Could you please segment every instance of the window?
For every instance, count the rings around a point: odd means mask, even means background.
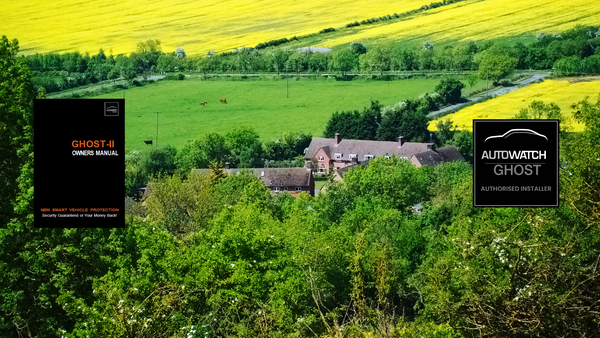
[[[357,158],[357,154],[350,154],[349,157],[350,161],[351,160],[355,158]]]
[[[365,160],[373,159],[374,157],[374,155],[365,155]]]
[[[318,161],[324,161],[324,156],[318,156]]]
[[[325,173],[326,171],[324,167],[319,167],[317,171],[319,173]]]
[[[388,155],[385,155],[384,158],[388,159],[392,158]]]
[[[302,191],[302,187],[296,187],[295,190],[295,192],[301,192]]]
[[[339,160],[342,158],[342,154],[340,153],[335,153],[334,155],[334,159]]]
[[[279,187],[275,187],[274,190],[274,192],[280,192],[280,188]]]
[[[283,187],[282,190],[282,191],[286,191],[289,189],[287,187]]]

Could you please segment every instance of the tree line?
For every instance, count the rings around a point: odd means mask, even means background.
[[[521,42],[511,45],[490,41],[477,43],[472,41],[438,47],[434,43],[426,41],[418,48],[404,48],[395,43],[383,43],[366,46],[358,41],[330,53],[293,50],[285,47],[266,49],[244,47],[220,54],[210,51],[203,55],[187,56],[182,47],[171,53],[162,52],[159,40],[149,40],[138,44],[136,51],[127,56],[122,54],[116,56],[108,55],[101,49],[97,55],[74,53],[59,54],[55,53],[29,55],[25,58],[34,75],[34,85],[50,92],[105,80],[125,79],[131,81],[136,77],[165,72],[196,72],[204,74],[225,73],[247,74],[254,73],[303,73],[316,74],[326,72],[338,73],[343,76],[351,72],[367,73],[381,76],[388,71],[477,71],[480,79],[488,79],[496,83],[515,69],[542,70],[554,69],[558,74],[591,74],[600,73],[600,30],[598,26],[578,26],[560,34],[546,34],[542,31],[536,35],[536,41],[528,45]]]

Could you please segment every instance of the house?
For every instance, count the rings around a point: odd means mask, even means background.
[[[313,176],[311,170],[306,168],[252,168],[244,169],[240,168],[228,169],[222,169],[229,174],[227,175],[238,174],[244,172],[248,172],[256,176],[263,181],[264,185],[276,194],[286,191],[296,198],[301,192],[305,192],[314,197],[315,185]],[[213,170],[210,169],[195,169],[192,171],[208,174]]]
[[[350,169],[360,165],[361,166],[367,166],[370,160],[365,160],[364,162],[351,164],[345,167],[340,168],[334,171],[333,178],[334,181],[342,181],[344,176]]]
[[[436,150],[432,143],[425,143],[405,142],[404,137],[399,137],[397,142],[341,139],[338,132],[334,139],[322,138],[313,138],[305,153],[305,167],[309,168],[316,167],[316,172],[322,174],[329,173],[331,167],[335,170],[341,169],[367,161],[375,157],[385,157],[389,158],[393,155],[398,158],[403,158],[409,160],[419,166],[424,164],[433,165],[425,163],[428,158],[434,154],[440,155],[427,163],[438,163],[457,160],[464,160],[458,151],[454,146],[448,146]],[[411,158],[417,154],[422,154],[413,162]]]
[[[424,165],[433,166],[446,162],[460,161],[464,161],[463,157],[454,146],[447,146],[441,148],[429,150],[412,155],[410,159],[411,163],[417,167]]]

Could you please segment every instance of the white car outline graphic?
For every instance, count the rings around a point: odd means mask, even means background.
[[[485,142],[490,139],[495,138],[506,138],[511,135],[514,134],[528,134],[542,137],[546,139],[546,141],[549,141],[547,137],[541,134],[530,129],[512,129],[501,135],[497,135],[491,136],[486,138],[484,142]]]

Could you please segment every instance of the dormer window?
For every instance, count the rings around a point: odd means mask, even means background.
[[[350,154],[349,157],[350,160],[357,158],[357,154]]]
[[[340,160],[342,159],[342,155],[344,154],[341,153],[335,153],[334,155],[334,159],[336,160]]]
[[[385,155],[384,158],[388,159],[392,158],[388,155]]]
[[[373,159],[374,157],[374,155],[365,155],[364,159],[367,160]]]

